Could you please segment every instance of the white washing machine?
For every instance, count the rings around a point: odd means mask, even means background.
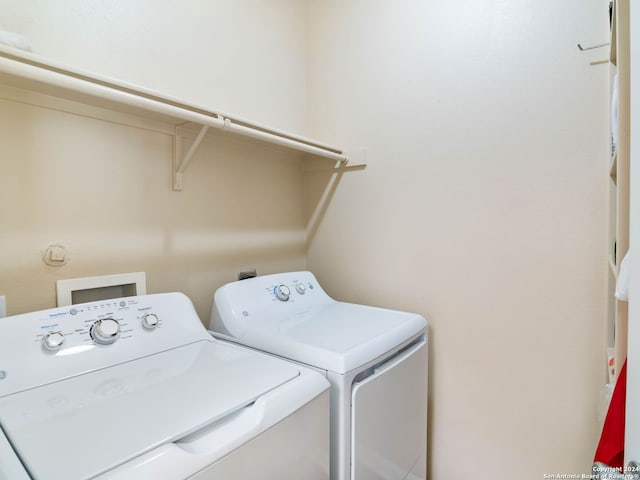
[[[272,480],[327,479],[329,475],[329,384],[319,373],[295,364],[212,338],[202,325],[188,297],[175,293],[123,298],[64,307],[0,319],[0,479],[73,480],[89,479],[110,480],[179,479]]]
[[[326,375],[331,384],[331,480],[424,480],[426,476],[427,381],[427,323],[421,315],[335,301],[326,294],[310,272],[295,272],[258,277],[228,284],[217,290],[209,328],[216,337],[227,339],[316,368]]]

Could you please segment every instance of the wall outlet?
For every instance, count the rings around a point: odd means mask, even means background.
[[[249,269],[251,270],[242,271],[238,273],[238,280],[242,280],[256,277],[257,273],[256,269]]]

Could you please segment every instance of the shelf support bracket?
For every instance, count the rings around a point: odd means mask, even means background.
[[[173,145],[173,189],[180,192],[183,188],[183,174],[195,154],[209,127],[208,125],[204,125],[191,145],[189,149],[182,159],[179,161],[181,154],[182,147],[180,137],[178,130],[179,126],[176,126]]]

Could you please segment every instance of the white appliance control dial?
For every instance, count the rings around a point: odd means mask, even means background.
[[[156,314],[150,313],[149,314],[145,314],[142,318],[142,325],[145,329],[149,330],[153,330],[154,329],[158,326],[159,320],[158,316]]]
[[[279,284],[281,285],[276,286],[274,290],[275,295],[278,300],[283,301],[285,302],[289,300],[290,296],[290,288],[283,284]]]
[[[306,286],[304,284],[300,283],[299,283],[297,284],[296,285],[296,291],[300,294],[305,294],[306,290]]]
[[[112,318],[105,318],[97,321],[92,325],[90,333],[95,342],[101,344],[106,345],[114,343],[118,338],[120,334],[120,325],[118,321]]]
[[[45,350],[54,352],[60,349],[64,343],[65,337],[64,339],[64,334],[58,331],[52,331],[54,332],[49,332],[43,337],[42,341],[42,345]]]

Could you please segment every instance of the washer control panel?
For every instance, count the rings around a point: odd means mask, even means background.
[[[211,337],[202,324],[190,300],[181,293],[168,293],[123,298],[87,303],[24,314],[0,319],[0,371],[4,372],[4,377],[0,379],[0,396],[6,393],[6,389],[27,388],[100,368],[104,368],[202,340],[211,341]]]
[[[35,330],[33,334],[35,343],[40,343],[44,353],[55,353],[60,351],[64,348],[76,347],[84,345],[110,346],[119,341],[132,341],[136,335],[146,335],[164,327],[162,314],[151,305],[142,301],[140,296],[126,299],[110,300],[77,305],[68,308],[41,312],[38,323],[33,325]]]

